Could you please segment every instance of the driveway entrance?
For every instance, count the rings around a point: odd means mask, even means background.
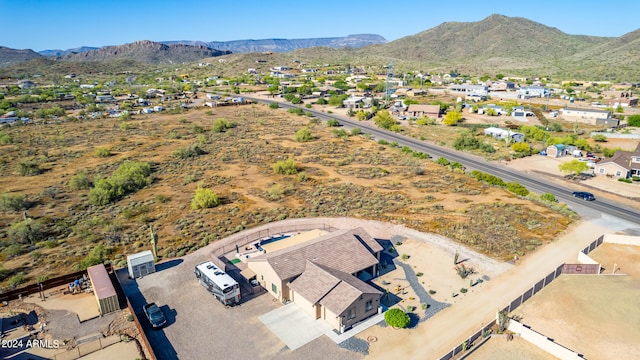
[[[312,315],[302,309],[299,305],[294,302],[290,302],[282,307],[274,310],[259,317],[262,322],[292,350],[294,350],[308,343],[321,336],[333,328],[330,324],[321,319],[315,320]]]

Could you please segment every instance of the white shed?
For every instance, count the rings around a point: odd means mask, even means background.
[[[136,278],[144,276],[155,272],[155,268],[154,257],[150,250],[145,251],[127,256],[129,278]]]

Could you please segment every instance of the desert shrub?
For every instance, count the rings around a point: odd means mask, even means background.
[[[462,293],[466,293],[467,291],[467,289],[465,288],[461,288],[460,291]]]
[[[291,103],[294,104],[301,104],[302,102],[301,98],[296,96],[291,99]]]
[[[206,151],[205,151],[201,148],[199,144],[193,144],[187,147],[177,149],[173,152],[173,156],[179,159],[185,159],[194,158],[201,155],[206,154]]]
[[[13,288],[15,288],[26,281],[26,278],[24,273],[22,272],[20,272],[10,278],[9,279],[9,285]]]
[[[378,144],[383,145],[388,145],[389,143],[388,141],[384,139],[380,139],[379,141],[378,139]]]
[[[119,126],[122,131],[126,131],[131,129],[131,127],[129,123],[125,121],[122,121]]]
[[[432,295],[436,294],[436,291],[431,289],[428,291],[430,295]]]
[[[299,129],[294,135],[294,139],[298,142],[308,142],[314,140],[315,138],[311,133],[310,129],[307,127],[306,127]]]
[[[401,258],[404,260],[408,260],[410,257],[410,255],[406,254],[402,254]]]
[[[437,164],[444,166],[446,166],[450,164],[449,160],[443,157],[439,157],[436,161]]]
[[[424,275],[422,272],[417,272],[416,275],[418,277],[420,277]]]
[[[273,109],[277,109],[279,108],[279,104],[276,102],[271,102],[269,105],[270,108]]]
[[[416,310],[416,307],[411,305],[410,305],[408,306],[407,307],[407,312],[412,312]]]
[[[420,159],[429,159],[430,157],[430,155],[422,152],[417,151],[413,151],[412,154],[412,156],[417,158]]]
[[[511,148],[514,152],[519,153],[526,155],[530,155],[531,151],[530,145],[524,142],[520,142],[522,143],[514,143],[511,147]]]
[[[7,232],[8,237],[13,243],[26,244],[34,244],[40,240],[42,240],[44,236],[44,226],[38,221],[34,220],[30,218],[28,218],[10,226]]]
[[[77,264],[77,267],[81,270],[85,269],[92,266],[103,263],[107,260],[107,256],[111,254],[113,250],[109,247],[107,247],[103,244],[99,244],[93,248],[90,253]]]
[[[78,190],[87,189],[91,186],[91,182],[89,179],[87,171],[85,169],[81,169],[73,176],[71,178],[68,183],[69,187],[73,190]]]
[[[351,130],[351,135],[354,136],[360,135],[362,132],[360,128],[356,127]]]
[[[204,133],[204,128],[198,125],[194,124],[192,124],[191,127],[191,131],[196,134],[200,134]]]
[[[168,196],[164,196],[166,195],[159,194],[154,197],[154,200],[159,203],[164,203],[168,202],[171,198]]]
[[[0,195],[0,210],[5,211],[17,211],[26,210],[28,207],[28,203],[24,194],[16,193],[4,193]]]
[[[297,173],[298,171],[298,167],[294,159],[293,158],[289,158],[289,159],[281,161],[279,161],[274,164],[273,165],[273,169],[276,174],[288,175],[292,175]]]
[[[477,180],[482,181],[489,184],[498,186],[502,187],[506,187],[506,183],[500,178],[490,174],[484,173],[480,171],[476,170],[473,170],[470,175],[476,179]]]
[[[608,139],[605,135],[601,134],[596,134],[591,137],[597,142],[607,142],[608,140]]]
[[[223,118],[220,118],[215,120],[212,126],[212,131],[218,133],[224,132],[225,131],[236,126],[236,124],[229,121]]]
[[[628,126],[636,127],[640,127],[640,115],[629,115],[627,118]]]
[[[408,326],[410,322],[410,318],[409,315],[400,309],[396,308],[393,308],[386,311],[384,316],[385,322],[389,325],[398,328],[404,328]]]
[[[618,147],[616,148],[603,148],[602,151],[604,157],[609,158],[613,157],[617,151],[622,150],[622,149]]]
[[[17,171],[20,176],[33,176],[41,174],[43,171],[40,167],[38,163],[34,161],[24,161],[18,164],[18,166]]]
[[[151,168],[149,164],[145,162],[135,162],[127,161],[120,165],[113,175],[105,179],[100,179],[95,182],[95,187],[89,191],[89,202],[94,205],[105,205],[111,202],[119,199],[146,186],[150,185],[153,180],[151,176]]]
[[[334,119],[330,119],[328,120],[327,121],[327,126],[332,127],[336,127],[340,126],[340,124],[338,120]]]
[[[13,143],[13,139],[11,136],[0,131],[0,145],[5,145]]]
[[[294,114],[302,116],[304,115],[304,110],[296,107],[297,108],[292,108],[288,109],[288,112]]]
[[[506,184],[506,189],[515,194],[523,197],[529,195],[529,191],[526,187],[519,183],[515,182],[510,182]]]
[[[103,147],[99,147],[94,150],[94,156],[103,158],[106,157],[110,157],[112,154],[109,148]]]
[[[308,175],[304,172],[302,172],[298,174],[298,181],[300,182],[304,182],[308,180],[310,180],[309,179]]]
[[[550,193],[545,193],[540,196],[540,198],[541,200],[549,202],[556,202],[556,198],[554,194]]]
[[[332,131],[335,137],[344,138],[342,139],[347,139],[348,137],[348,136],[347,132],[343,129],[333,129],[333,131]]]
[[[218,197],[212,190],[201,187],[197,188],[193,199],[191,203],[191,209],[199,209],[212,208],[219,205],[220,201]]]

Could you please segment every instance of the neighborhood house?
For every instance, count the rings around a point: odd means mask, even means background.
[[[598,110],[587,109],[579,108],[564,108],[560,110],[562,118],[567,121],[575,121],[588,124],[595,125],[600,125],[617,126],[617,121],[616,119],[612,119],[612,115],[610,111]],[[616,124],[613,125],[614,121]]]
[[[440,105],[428,105],[410,104],[407,111],[408,116],[415,118],[419,118],[425,116],[432,118],[438,118],[440,114]]]
[[[595,170],[596,174],[609,176],[619,178],[628,178],[634,176],[640,176],[640,145],[639,143],[634,151],[617,151],[613,157],[607,160],[604,160],[596,164]]]
[[[365,282],[378,275],[378,267],[382,246],[362,228],[340,230],[297,244],[281,249],[250,257],[247,261],[248,268],[256,274],[256,281],[279,301],[285,302],[292,301],[298,304],[314,318],[325,320],[342,333],[358,322],[378,313],[382,293]]]
[[[491,136],[497,139],[501,140],[505,140],[510,138],[510,141],[517,142],[524,142],[524,134],[505,129],[502,129],[494,127],[489,127],[484,130],[484,134],[487,136]]]

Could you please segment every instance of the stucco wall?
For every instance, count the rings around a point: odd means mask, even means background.
[[[293,290],[291,290],[292,295],[292,301],[299,305],[302,308],[311,316],[315,319],[317,314],[316,311],[316,305],[315,305],[301,295],[301,294],[297,293]]]
[[[604,237],[603,241],[606,243],[614,243],[618,244],[631,245],[640,246],[640,236],[633,236],[613,234],[605,234]]]
[[[550,340],[545,336],[534,331],[526,327],[522,324],[511,319],[509,322],[508,330],[520,335],[524,339],[536,346],[546,351],[552,355],[564,360],[568,360],[577,359],[575,360],[584,359],[577,354],[577,353]]]
[[[590,257],[581,251],[579,251],[578,254],[578,261],[583,264],[599,264],[598,262],[594,260]]]
[[[256,278],[260,283],[271,295],[275,297],[280,301],[282,301],[282,294],[284,294],[287,298],[289,294],[284,292],[282,281],[278,278],[277,274],[273,270],[266,261],[248,261],[248,268],[252,270],[257,274]],[[277,287],[277,293],[274,294],[272,284],[275,284]]]

